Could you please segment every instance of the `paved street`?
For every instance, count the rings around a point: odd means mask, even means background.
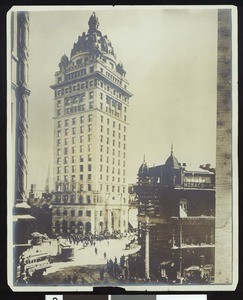
[[[44,275],[54,273],[68,267],[99,265],[99,266],[106,265],[108,259],[114,260],[116,256],[118,262],[119,264],[120,258],[124,253],[125,256],[136,252],[141,248],[137,245],[133,248],[126,250],[125,245],[131,240],[127,237],[122,239],[113,239],[100,241],[96,241],[95,247],[94,245],[83,248],[82,243],[77,244],[79,245],[74,245],[74,257],[73,261],[67,262],[54,262],[50,268],[46,271]],[[47,242],[44,243],[40,246],[35,246],[35,250],[43,250],[53,255],[57,255],[58,243],[56,240],[51,240],[51,243]],[[106,260],[104,257],[104,251],[106,254]],[[97,248],[97,255],[95,252],[95,248]]]

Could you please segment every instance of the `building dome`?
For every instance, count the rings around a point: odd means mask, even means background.
[[[166,161],[165,165],[166,167],[171,169],[174,168],[179,168],[179,166],[180,168],[179,163],[175,156],[173,156],[173,144],[171,147],[171,154]]]
[[[166,161],[165,166],[169,168],[179,168],[179,164],[177,159],[172,155],[171,156],[170,155]]]
[[[139,176],[143,175],[141,176],[147,176],[149,172],[149,169],[146,162],[145,161],[145,157],[144,160],[142,164],[139,169],[138,174]]]
[[[116,61],[116,56],[114,52],[114,49],[110,41],[107,36],[108,35],[103,35],[98,29],[99,25],[99,21],[95,13],[92,13],[88,23],[89,27],[88,31],[86,34],[84,31],[82,35],[78,37],[78,42],[74,43],[73,48],[71,51],[71,59],[78,53],[84,53],[89,52],[96,55],[105,55],[109,57],[113,60]]]

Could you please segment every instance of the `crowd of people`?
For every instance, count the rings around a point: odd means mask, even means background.
[[[99,241],[107,240],[112,239],[119,239],[123,238],[127,236],[127,233],[123,233],[123,234],[118,231],[114,231],[113,233],[105,232],[102,234],[96,235],[98,234],[87,233],[84,235],[81,233],[76,233],[68,234],[64,236],[62,236],[72,244],[77,245],[78,245],[82,243],[84,247],[91,245],[95,245],[96,242]],[[57,237],[57,239],[60,239],[60,237]]]

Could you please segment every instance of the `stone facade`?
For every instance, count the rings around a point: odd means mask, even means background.
[[[128,193],[126,181],[126,137],[128,126],[127,116],[129,105],[129,100],[132,95],[127,89],[128,83],[125,77],[126,73],[121,63],[117,63],[116,57],[111,42],[98,30],[99,22],[94,12],[89,20],[89,29],[87,35],[84,31],[71,51],[70,60],[65,54],[61,59],[58,70],[55,75],[55,84],[51,86],[55,93],[55,114],[54,118],[55,126],[54,180],[55,190],[52,201],[53,207],[53,219],[52,224],[54,232],[63,234],[72,233],[86,234],[90,232],[94,234],[99,234],[105,231],[119,231],[123,232],[128,229]]]
[[[11,130],[12,162],[12,171],[11,186],[13,198],[12,200],[13,206],[13,259],[10,261],[13,262],[13,283],[16,279],[16,269],[19,257],[21,253],[30,247],[28,241],[30,238],[30,234],[35,230],[35,218],[30,215],[30,208],[27,202],[26,188],[27,188],[28,136],[28,97],[30,93],[28,86],[28,46],[29,24],[29,16],[28,12],[11,12],[10,18],[11,30]]]

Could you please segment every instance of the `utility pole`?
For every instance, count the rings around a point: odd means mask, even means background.
[[[149,265],[150,265],[149,248],[149,230],[150,232],[149,218],[150,217],[146,216],[145,223],[145,254],[145,279],[150,278],[150,270]]]

